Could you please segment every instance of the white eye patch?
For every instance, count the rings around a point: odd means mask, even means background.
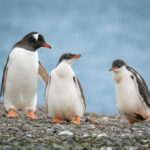
[[[39,34],[33,34],[33,37],[37,40],[38,40]]]

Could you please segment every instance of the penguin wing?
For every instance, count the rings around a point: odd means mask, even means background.
[[[128,70],[132,72],[134,76],[134,77],[132,75],[131,77],[135,82],[135,83],[140,95],[141,95],[142,99],[143,101],[144,99],[144,102],[149,109],[150,107],[150,93],[145,81],[141,75],[132,68],[128,66]],[[135,80],[134,78],[135,77]]]
[[[84,94],[83,89],[80,82],[77,77],[74,76],[73,79],[74,82],[78,91],[80,99],[84,109],[85,112],[86,109],[86,105],[85,98]]]
[[[45,85],[46,85],[48,80],[49,76],[46,70],[42,65],[39,60],[39,68],[38,73],[40,77],[44,84]]]
[[[6,63],[4,67],[2,80],[1,85],[0,98],[3,94],[4,96],[5,90],[6,78],[7,78],[8,64],[9,58],[8,56]]]
[[[46,113],[48,113],[48,95],[50,87],[51,79],[51,75],[48,79],[48,81],[45,88],[45,95],[44,93],[45,101]]]

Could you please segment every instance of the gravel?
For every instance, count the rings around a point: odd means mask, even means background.
[[[37,120],[33,120],[27,117],[25,112],[18,111],[19,115],[19,118],[6,118],[7,114],[4,109],[2,104],[0,104],[0,149],[3,150],[15,150],[13,149],[22,150],[30,149],[41,150],[51,149],[56,150],[89,150],[87,149],[94,150],[118,150],[122,149],[127,150],[141,150],[150,149],[150,121],[148,121],[137,123],[131,126],[121,121],[118,115],[103,115],[92,113],[86,113],[84,117],[82,117],[80,125],[78,125],[65,121],[61,124],[56,124],[48,122],[53,119],[46,114],[43,106],[37,107],[36,116],[40,118]],[[92,120],[93,117],[95,121],[93,125]]]

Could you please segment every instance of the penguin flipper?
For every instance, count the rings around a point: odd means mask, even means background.
[[[77,77],[76,78],[74,75],[73,80],[79,92],[80,98],[81,96],[81,101],[83,102],[81,102],[83,105],[85,111],[86,109],[86,105],[85,98],[84,94],[83,89],[80,82]]]
[[[7,75],[8,68],[7,64],[8,65],[9,58],[8,56],[6,63],[4,67],[2,80],[1,85],[0,98],[3,94],[4,96],[5,91],[5,87]]]
[[[136,78],[132,78],[134,81],[138,91],[139,91],[140,97],[141,95],[141,100],[145,103],[148,108],[150,109],[150,92],[145,81],[141,75],[132,68],[128,66],[129,67],[127,67],[129,71],[131,71],[135,77]]]
[[[45,68],[44,68],[40,62],[39,60],[39,68],[38,73],[41,80],[43,81],[44,85],[46,85],[48,80],[49,76]]]
[[[51,80],[51,76],[49,76],[45,89],[45,94],[44,95],[45,99],[45,103],[46,113],[48,113],[48,95],[50,87]]]

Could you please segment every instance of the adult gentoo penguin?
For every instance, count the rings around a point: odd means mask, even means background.
[[[45,95],[46,109],[48,113],[52,115],[55,119],[55,121],[50,121],[52,122],[61,123],[62,120],[68,120],[74,123],[79,124],[80,122],[80,118],[84,113],[86,109],[85,99],[84,95],[83,90],[80,83],[71,66],[72,66],[73,62],[78,58],[82,56],[81,55],[77,55],[70,53],[66,53],[61,56],[57,65],[56,68],[51,71],[47,85],[45,91]]]
[[[112,63],[112,67],[109,71],[113,71],[113,77],[116,83],[116,95],[117,107],[120,114],[120,116],[125,117],[128,121],[129,119],[129,124],[133,124],[135,122],[142,121],[146,120],[149,116],[150,104],[150,93],[148,88],[142,76],[136,71],[132,68],[127,65],[123,60],[118,60],[120,59],[116,60]]]
[[[8,113],[8,117],[18,117],[18,114],[14,111],[17,110],[28,110],[28,114],[27,116],[34,119],[38,119],[39,118],[35,117],[34,112],[36,108],[37,99],[37,95],[36,90],[37,90],[38,72],[42,73],[39,70],[39,66],[42,68],[41,64],[39,65],[38,55],[37,49],[41,47],[43,47],[52,48],[48,45],[47,45],[45,41],[43,36],[37,32],[32,32],[23,37],[23,39],[16,43],[13,47],[8,57],[6,64],[4,68],[2,81],[1,88],[0,96],[3,95],[4,105],[5,108]]]

